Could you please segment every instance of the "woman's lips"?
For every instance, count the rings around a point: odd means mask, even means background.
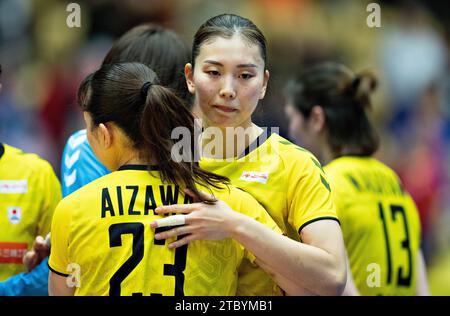
[[[235,108],[230,107],[226,106],[214,105],[215,108],[219,110],[227,113],[231,113],[237,111],[237,109]]]

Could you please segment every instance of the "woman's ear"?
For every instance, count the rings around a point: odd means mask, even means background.
[[[185,66],[184,70],[186,81],[188,88],[188,89],[191,94],[195,94],[195,85],[193,79],[194,69],[192,65],[193,64],[187,63]]]
[[[260,98],[258,99],[263,99],[265,95],[267,87],[268,82],[269,80],[270,74],[268,70],[265,70],[264,74],[263,85],[260,95]]]
[[[107,124],[109,123],[102,124],[104,123],[100,123],[97,130],[98,134],[98,138],[99,142],[102,147],[102,148],[107,149],[111,147],[113,140],[113,133],[112,128]]]
[[[321,132],[325,129],[326,125],[326,119],[324,110],[322,106],[317,105],[312,108],[310,118],[311,125],[313,129],[316,133],[320,133]]]

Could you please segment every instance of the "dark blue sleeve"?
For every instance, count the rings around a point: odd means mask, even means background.
[[[32,271],[28,273],[21,273],[17,275],[13,276],[2,282],[0,282],[0,296],[48,296],[48,276],[49,272],[48,265],[48,256],[36,267]]]

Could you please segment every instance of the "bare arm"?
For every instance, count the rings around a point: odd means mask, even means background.
[[[307,290],[298,286],[295,282],[295,280],[288,279],[280,274],[276,273],[276,267],[275,269],[272,267],[267,265],[261,261],[257,259],[256,264],[268,273],[268,274],[277,285],[283,284],[283,290],[286,295],[291,295],[294,293],[299,296],[313,296],[314,294]]]
[[[301,232],[303,244],[278,234],[258,222],[247,217],[240,220],[232,232],[231,236],[257,257],[260,262],[261,267],[270,273],[279,286],[291,295],[303,295],[307,293],[314,295],[340,295],[344,288],[346,280],[346,272],[345,253],[340,228],[336,222],[331,220],[322,220],[307,225]]]
[[[429,290],[426,271],[426,267],[422,251],[420,249],[417,255],[417,276],[416,291],[416,295],[419,296],[429,296],[431,295]]]
[[[344,243],[339,225],[334,220],[320,220],[307,225],[301,232],[302,243],[296,241],[277,233],[255,220],[240,213],[234,212],[224,202],[220,201],[213,205],[198,203],[186,205],[174,205],[158,208],[157,213],[189,213],[186,217],[186,225],[156,235],[155,239],[164,239],[179,235],[190,234],[168,246],[172,248],[180,247],[192,240],[219,239],[231,237],[238,241],[248,250],[254,254],[260,263],[262,268],[268,272],[281,288],[291,295],[302,295],[306,292],[315,295],[340,295],[344,289],[346,281],[346,265]],[[152,222],[152,228],[157,227],[157,222]]]
[[[345,288],[343,294],[342,292],[342,296],[359,296],[360,294],[356,287],[355,283],[354,282],[350,267],[350,265],[347,252],[346,253],[346,259],[347,265],[346,263],[347,269],[347,280]]]
[[[68,277],[61,276],[51,271],[49,271],[49,282],[48,287],[49,295],[52,296],[73,296],[75,291],[75,287],[68,287],[66,282],[67,278]]]

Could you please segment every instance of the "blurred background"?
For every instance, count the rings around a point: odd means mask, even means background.
[[[443,1],[376,1],[381,6],[381,27],[369,28],[366,23],[368,4],[374,1],[334,0],[229,0],[225,1],[199,0],[98,0],[72,1],[50,0],[0,0],[0,63],[3,69],[2,79],[3,90],[0,96],[0,141],[39,155],[51,162],[58,176],[60,172],[60,159],[65,142],[70,134],[83,127],[81,112],[75,103],[76,91],[81,80],[89,73],[97,69],[114,40],[130,28],[144,22],[155,22],[173,29],[190,44],[197,28],[210,17],[223,13],[235,13],[251,19],[265,34],[269,45],[268,68],[271,73],[268,92],[258,108],[254,120],[262,126],[279,126],[281,135],[287,137],[287,123],[284,113],[283,87],[287,80],[298,71],[317,62],[332,60],[342,62],[354,70],[374,69],[379,74],[380,86],[375,96],[372,117],[383,142],[376,156],[396,170],[416,202],[420,211],[423,235],[423,248],[426,259],[431,290],[434,295],[450,295],[450,52],[450,3]],[[65,10],[71,1],[81,5],[81,28],[69,28],[65,22],[69,13]]]

